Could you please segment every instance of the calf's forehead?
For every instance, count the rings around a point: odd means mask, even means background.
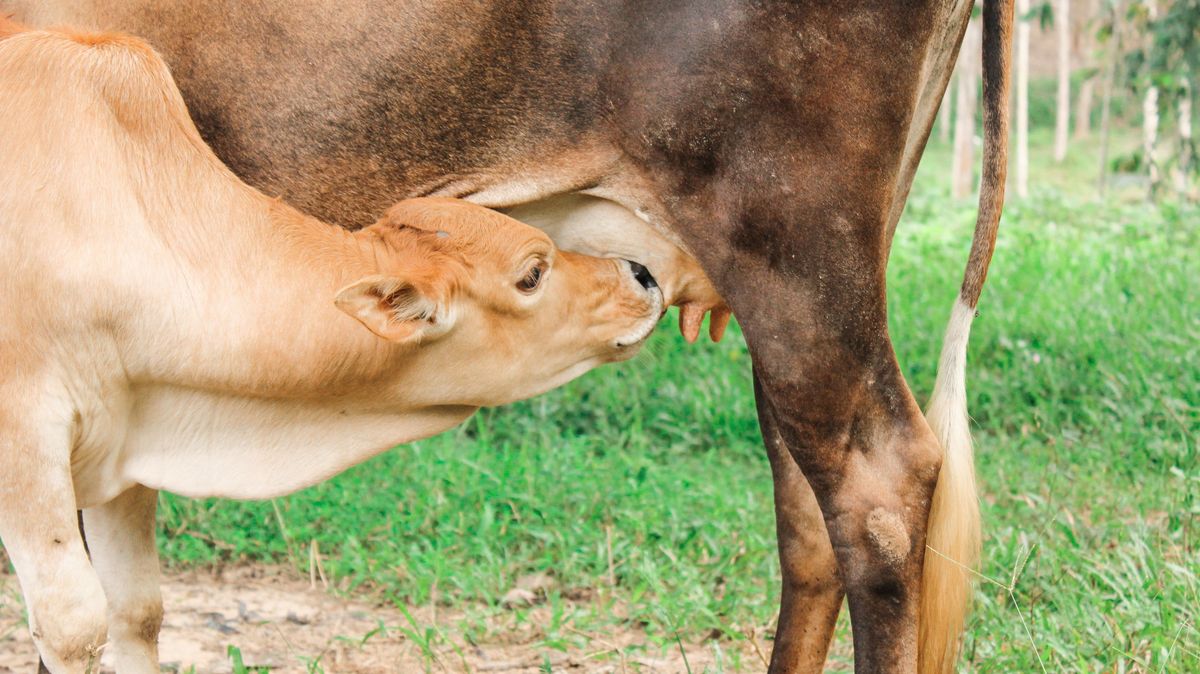
[[[554,250],[553,243],[544,232],[491,209],[459,200],[427,198],[401,202],[388,211],[387,219],[392,223],[438,233],[438,248],[459,253],[470,263],[492,262],[508,264],[533,254],[547,254]]]

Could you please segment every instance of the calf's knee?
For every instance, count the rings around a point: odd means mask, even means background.
[[[77,587],[59,588],[33,600],[30,610],[31,632],[43,661],[53,674],[69,674],[84,673],[98,670],[100,653],[106,642],[107,632],[106,602],[98,581]]]
[[[152,674],[158,672],[158,658],[157,641],[162,622],[162,611],[161,600],[156,596],[136,604],[129,604],[111,609],[109,617],[109,632],[110,642],[107,648],[111,650],[117,671],[123,674]]]
[[[148,598],[139,604],[113,607],[108,617],[110,634],[114,641],[131,641],[152,644],[157,642],[163,619],[161,598]]]

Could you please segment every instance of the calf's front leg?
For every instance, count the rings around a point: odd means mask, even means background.
[[[117,674],[155,674],[159,671],[157,643],[163,615],[159,563],[155,541],[155,517],[158,491],[138,485],[105,504],[84,510],[84,528],[94,567],[108,601],[109,649],[114,653]]]
[[[0,462],[4,476],[0,483],[0,537],[15,568],[27,608],[31,633],[47,670],[53,674],[83,674],[96,671],[106,632],[104,594],[80,537],[69,459],[70,436],[68,419],[42,410],[17,410],[0,408]],[[38,399],[27,390],[11,398],[6,387],[0,387],[0,401]]]

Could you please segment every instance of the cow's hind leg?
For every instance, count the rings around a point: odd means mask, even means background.
[[[900,375],[885,336],[869,351],[874,356],[860,362],[840,339],[805,340],[799,368],[790,371],[782,362],[772,363],[772,350],[759,351],[756,367],[771,363],[768,371],[781,374],[762,381],[763,396],[793,457],[810,484],[820,506],[850,604],[857,672],[914,672],[916,668],[919,594],[928,514],[941,460],[941,450]]]
[[[773,476],[777,535],[782,577],[780,609],[769,671],[773,674],[797,674],[818,673],[822,671],[844,595],[837,564],[819,505],[809,484],[785,445],[769,407],[765,402],[756,377],[755,388],[761,425]]]
[[[917,667],[918,616],[928,515],[942,460],[941,447],[902,377],[887,331],[881,231],[873,219],[857,225],[849,214],[830,218],[830,225],[795,228],[788,237],[749,230],[741,244],[758,254],[733,267],[741,275],[726,296],[742,324],[757,375],[763,415],[777,430],[819,503],[850,609],[857,672],[912,673]],[[760,215],[746,222],[771,226],[772,219]]]
[[[156,490],[135,486],[108,503],[84,511],[85,530],[94,568],[98,574],[108,601],[109,650],[113,651],[117,671],[121,674],[155,674],[159,671],[157,641],[162,619],[162,604],[159,579],[160,573],[155,537]]]
[[[16,570],[28,611],[31,633],[46,667],[54,674],[72,674],[95,671],[105,639],[105,596],[80,538],[69,460],[70,435],[68,421],[39,419],[37,415],[0,408],[0,462],[5,474],[0,490],[0,536]]]

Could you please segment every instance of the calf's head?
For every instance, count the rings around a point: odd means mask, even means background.
[[[480,406],[502,404],[541,393],[569,381],[596,366],[633,357],[665,311],[660,288],[643,266],[625,260],[598,258],[559,250],[545,233],[495,211],[454,199],[424,198],[399,202],[378,222],[356,234],[372,248],[379,273],[356,280],[337,292],[336,305],[383,339],[414,346],[408,358],[423,373],[437,370],[435,385],[445,402]]]

